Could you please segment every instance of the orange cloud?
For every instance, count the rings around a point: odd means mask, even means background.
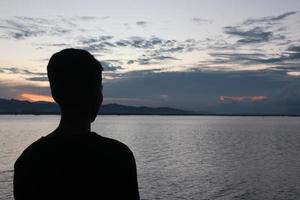
[[[21,93],[18,97],[19,99],[31,101],[35,102],[36,101],[54,102],[53,98],[51,96],[47,95],[43,95],[31,93],[27,93],[28,92],[24,93]]]
[[[246,100],[251,100],[253,102],[257,102],[262,101],[267,99],[267,96],[220,96],[219,99],[220,101],[224,101],[228,100],[234,102],[240,102]]]
[[[250,98],[252,102],[256,102],[265,100],[268,98],[265,96],[250,96],[252,97],[248,97]]]
[[[221,101],[230,100],[235,102],[238,101],[236,102],[241,101],[242,101],[246,98],[243,96],[220,96],[219,99]]]

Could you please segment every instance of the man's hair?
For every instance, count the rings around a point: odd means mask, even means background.
[[[102,86],[102,67],[99,61],[96,60],[93,55],[88,52],[84,50],[76,49],[65,49],[61,51],[54,54],[50,59],[47,68],[47,72],[53,98],[60,106],[65,107],[81,106],[92,102],[96,94],[98,94]]]

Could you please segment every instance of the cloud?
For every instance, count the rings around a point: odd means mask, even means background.
[[[123,73],[119,73],[118,70],[106,72],[108,76],[113,76],[118,78],[110,79],[105,79],[103,83],[104,87],[104,94],[109,103],[121,103],[129,105],[140,105],[160,107],[165,106],[197,111],[200,110],[206,113],[229,113],[233,114],[252,113],[252,114],[259,113],[272,114],[277,113],[300,113],[300,95],[299,91],[300,83],[300,79],[296,77],[287,75],[285,71],[266,70],[254,71],[221,71],[195,70],[187,72],[162,72],[160,68],[148,70],[135,71]],[[50,91],[48,87],[41,87],[34,85],[21,83],[19,84],[3,84],[0,79],[0,94],[1,98],[15,98],[22,93],[28,93],[46,95],[50,95]],[[117,66],[119,61],[106,61]],[[232,102],[239,102],[233,104]]]
[[[118,63],[118,61],[101,61],[101,64],[104,70],[104,72],[108,71],[109,72],[116,71],[121,69],[123,68],[119,65],[112,64],[114,63]]]
[[[270,113],[275,113],[286,112],[286,109],[289,109],[283,102],[278,92],[291,83],[298,85],[300,88],[300,80],[295,82],[293,78],[288,76],[283,72],[270,70],[252,71],[226,71],[199,71],[188,72],[171,72],[137,71],[124,74],[121,78],[106,82],[104,86],[106,93],[109,97],[122,96],[122,97],[148,99],[152,102],[146,105],[153,106],[169,106],[191,110],[198,110],[214,112],[227,113],[233,109],[233,113],[253,113],[257,112]],[[226,104],[234,101],[241,102],[237,105]],[[168,95],[167,100],[161,96],[163,94]],[[221,96],[224,101],[219,101]],[[300,112],[300,106],[297,110]]]
[[[108,19],[111,17],[109,16],[98,17],[92,16],[78,16],[74,17],[71,19],[76,20],[89,21],[93,20],[102,19]]]
[[[146,27],[149,23],[145,21],[137,21],[136,24],[137,26]]]
[[[202,41],[191,39],[181,40],[167,39],[156,36],[146,37],[134,36],[126,38],[117,39],[111,35],[105,35],[94,37],[89,37],[81,38],[78,47],[85,49],[94,53],[101,52],[102,55],[113,52],[115,49],[120,50],[123,48],[127,49],[136,50],[138,53],[136,57],[128,57],[127,65],[137,64],[142,65],[152,65],[165,64],[168,62],[179,60],[179,54],[189,53],[195,51],[200,51],[206,48],[206,52],[211,57],[199,62],[199,65],[194,67],[205,68],[214,68],[218,70],[234,70],[249,69],[266,68],[271,67],[277,70],[293,66],[297,69],[296,64],[299,57],[299,45],[293,43],[289,46],[283,46],[273,47],[279,49],[278,52],[272,53],[263,47],[270,47],[270,42],[272,47],[276,44],[275,41],[281,41],[285,36],[275,33],[267,27],[244,27],[240,26],[230,26],[224,27],[225,34],[238,39],[236,43],[222,38],[215,40],[211,40],[207,39]],[[256,47],[260,44],[261,48]],[[290,63],[293,60],[294,64]]]
[[[35,37],[45,35],[60,35],[68,33],[72,32],[71,28],[66,27],[62,25],[62,26],[57,25],[57,23],[55,20],[51,20],[43,18],[36,18],[26,17],[16,16],[11,19],[0,20],[0,30],[4,33],[7,38],[22,39],[28,38],[31,37]]]
[[[119,47],[129,47],[138,49],[153,50],[154,50],[160,53],[166,52],[170,53],[179,52],[189,52],[198,49],[199,41],[197,41],[193,39],[188,39],[184,41],[172,40],[165,39],[155,36],[149,37],[151,38],[146,38],[137,36],[133,36],[126,39],[122,39],[115,42],[114,45],[118,46]]]
[[[169,95],[165,94],[161,94],[160,96],[159,94],[159,98],[160,98],[165,101],[168,101],[169,99]]]
[[[208,54],[214,59],[209,59],[205,61],[199,62],[200,66],[204,66],[213,68],[221,70],[225,68],[221,66],[225,65],[232,70],[236,70],[249,69],[249,67],[253,67],[254,70],[260,67],[264,68],[268,68],[272,70],[280,70],[285,72],[289,75],[295,74],[297,73],[290,73],[289,71],[300,71],[300,50],[299,46],[295,45],[291,45],[282,50],[282,51],[275,54],[269,54],[263,51],[249,50],[245,52],[236,50],[216,51]],[[230,66],[234,66],[231,69]]]
[[[31,101],[35,102],[33,101],[41,101],[50,102],[54,102],[53,98],[51,97],[53,96],[45,95],[38,94],[32,93],[24,93],[26,92],[22,93],[18,95],[18,99]]]
[[[114,38],[113,37],[112,35],[101,35],[103,36],[94,37],[82,38],[80,39],[80,43],[85,44],[90,44],[102,42],[105,42]]]
[[[208,67],[220,70],[229,69],[229,70],[254,69],[268,69],[284,71],[286,74],[290,75],[289,71],[298,71],[300,64],[299,39],[298,41],[299,35],[293,35],[290,28],[292,23],[285,23],[285,20],[290,16],[298,14],[299,13],[294,11],[292,12],[288,12],[275,16],[271,16],[259,18],[255,18],[247,19],[236,25],[231,25],[223,27],[223,32],[227,38],[227,39],[221,37],[208,45],[208,54],[211,58],[199,62],[199,67]]]
[[[60,36],[64,34],[70,33],[74,27],[69,24],[71,23],[67,23],[66,24],[67,20],[58,22],[60,20],[56,19],[36,18],[19,16],[15,16],[9,19],[1,19],[0,22],[0,30],[2,33],[2,37],[18,39],[22,39],[46,35],[58,35]]]
[[[35,49],[41,50],[39,49],[44,49],[50,51],[48,50],[52,47],[59,49],[70,48],[75,47],[70,43],[55,43],[46,42],[42,43],[33,43],[33,45],[37,48]],[[49,58],[45,59],[41,59],[39,60],[44,62],[49,60]]]
[[[70,47],[71,45],[67,43],[45,43],[43,44],[39,44],[39,46],[54,47]]]
[[[144,65],[157,64],[161,63],[161,61],[174,60],[180,60],[176,58],[171,56],[167,56],[154,54],[151,54],[147,56],[145,55],[141,56],[143,57],[138,58],[135,60],[130,60],[127,62],[128,64],[139,63],[140,65]]]
[[[218,64],[235,63],[247,65],[248,64],[257,64],[261,59],[261,58],[265,56],[264,54],[260,53],[238,53],[230,52],[226,53],[210,53],[211,56],[219,58],[216,60],[211,62],[214,64]]]
[[[291,45],[293,46],[289,46],[287,49],[286,55],[285,58],[290,60],[293,59],[293,60],[296,59],[300,59],[300,44],[299,46]]]
[[[282,63],[289,61],[287,62],[295,61],[297,62],[299,67],[300,67],[300,50],[300,46],[292,46],[294,45],[290,46],[284,51],[280,54],[274,57],[264,58],[259,58],[257,57],[252,59],[252,61],[254,61],[257,63],[271,63],[269,64],[276,63]],[[285,64],[288,66],[291,64],[289,63]],[[262,56],[261,54],[260,56]]]
[[[159,64],[163,62],[179,60],[173,53],[185,53],[195,51],[199,49],[199,41],[192,39],[188,39],[183,41],[173,40],[164,39],[156,36],[152,36],[148,38],[136,36],[134,36],[122,39],[116,39],[112,36],[108,35],[104,35],[102,36],[81,38],[77,48],[81,48],[93,52],[94,54],[98,52],[104,53],[110,53],[117,49],[118,51],[123,48],[127,48],[138,51],[138,57],[133,58],[133,57],[128,58],[127,64],[130,65],[134,63],[137,63],[141,65]]]
[[[130,64],[128,65],[135,63],[135,61],[133,60],[128,60],[127,64]]]
[[[109,35],[101,35],[103,36],[93,37],[86,37],[82,38],[79,40],[79,44],[75,47],[78,48],[85,49],[85,50],[93,52],[109,52],[111,49],[112,48],[117,46],[112,42],[111,43],[111,39],[113,39],[113,36]]]
[[[115,103],[117,102],[124,105],[132,105],[136,106],[140,105],[144,105],[148,103],[151,103],[151,100],[144,99],[140,98],[136,98],[120,97],[104,97],[103,102],[105,103],[103,104]]]
[[[29,82],[20,82],[16,80],[11,83],[7,83],[0,79],[0,98],[5,98],[9,99],[14,98],[19,98],[19,95],[23,93],[30,93],[44,95],[51,95],[49,87],[42,87],[38,85],[32,84]]]
[[[109,55],[115,51],[120,52],[128,52],[128,50],[137,52],[136,54],[132,54],[128,56],[126,61],[127,65],[137,64],[141,65],[160,64],[165,64],[172,61],[180,60],[177,54],[186,53],[199,50],[200,42],[194,39],[187,39],[182,41],[166,39],[156,36],[147,37],[133,36],[125,38],[118,39],[111,35],[101,35],[97,36],[83,37],[78,38],[77,44],[71,47],[76,48],[84,49],[91,52],[94,55],[100,57],[105,57]],[[66,43],[47,43],[42,46],[61,47],[70,47],[70,45]],[[113,69],[115,72],[117,68],[111,66],[106,69],[110,71]],[[118,69],[121,69],[120,64]]]
[[[289,12],[276,16],[272,16],[260,18],[254,18],[248,19],[237,25],[231,26],[227,26],[223,28],[224,33],[232,37],[238,38],[237,43],[239,45],[246,45],[248,46],[253,44],[264,43],[267,45],[269,45],[271,41],[273,44],[277,44],[274,42],[285,44],[285,41],[287,37],[286,31],[287,27],[282,21],[289,16],[297,14],[297,12]]]
[[[212,23],[212,21],[207,19],[196,17],[195,17],[191,19],[193,20],[192,21],[198,24],[208,23]]]
[[[157,60],[180,60],[176,58],[171,56],[156,55],[152,57],[152,59]]]
[[[131,38],[128,41],[128,45],[129,43],[132,47],[139,48],[147,49],[152,48],[153,48],[155,44],[156,46],[155,40],[150,39],[150,40],[145,39],[141,37],[136,37],[137,36],[133,37],[129,37]]]
[[[298,13],[297,11],[290,11],[292,12],[287,12],[277,16],[271,16],[259,18],[253,19],[249,19],[245,21],[244,22],[243,24],[247,25],[259,23],[268,23],[270,24],[283,20],[292,15],[294,15]]]
[[[37,76],[35,77],[31,77],[25,78],[26,80],[33,81],[44,82],[48,82],[48,77],[46,76]]]
[[[43,72],[36,72],[26,69],[19,68],[15,67],[0,67],[0,73],[6,74],[17,75],[21,75],[19,76],[25,79],[25,80],[32,81],[44,82],[48,82],[47,73]],[[1,85],[1,81],[0,83]]]
[[[266,100],[268,97],[264,96],[251,96],[250,99],[252,102],[258,102]]]
[[[2,38],[6,38],[23,39],[29,37],[34,37],[40,35],[42,35],[46,33],[46,31],[41,29],[41,28],[34,26],[28,27],[24,25],[20,24],[18,24],[10,20],[7,20],[6,23],[8,25],[0,25],[0,30],[6,31],[5,32],[2,36]],[[2,22],[1,24],[3,24]]]
[[[112,17],[109,16],[105,16],[101,17],[101,19],[108,19]]]
[[[68,34],[77,31],[81,32],[85,30],[79,27],[80,23],[82,21],[100,20],[107,19],[110,17],[108,16],[101,17],[87,16],[83,16],[65,17],[59,16],[52,18],[31,17],[21,16],[15,16],[5,19],[0,19],[0,33],[2,33],[1,38],[11,38],[20,40],[34,37],[45,36],[60,36]]]
[[[224,27],[224,32],[229,35],[241,37],[239,38],[242,38],[237,41],[240,43],[254,43],[267,42],[274,38],[274,36],[272,32],[270,31],[266,31],[261,27],[256,27],[246,30],[242,30],[241,28],[232,26],[226,26],[228,27]]]
[[[220,96],[219,99],[220,101],[224,102],[228,100],[231,102],[237,103],[235,102],[241,102],[247,100],[251,100],[249,101],[256,103],[254,102],[258,102],[266,100],[268,98],[265,96]]]
[[[200,42],[193,39],[188,39],[183,41],[173,40],[164,39],[156,36],[152,36],[148,38],[137,36],[132,36],[127,38],[121,39],[116,39],[111,35],[102,35],[104,36],[92,37],[85,37],[80,39],[79,44],[75,47],[80,48],[94,52],[104,51],[109,52],[117,48],[128,48],[140,50],[141,49],[146,51],[149,50],[158,54],[169,53],[181,53],[194,51],[199,49],[199,44]],[[162,55],[161,59],[169,57],[167,55]]]
[[[0,67],[0,73],[15,74],[30,75],[34,75],[45,76],[48,74],[44,72],[34,72],[30,70],[26,69],[19,68],[15,67]]]
[[[300,77],[300,71],[291,71],[287,72],[287,75],[291,76]]]

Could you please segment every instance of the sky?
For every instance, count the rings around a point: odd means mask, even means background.
[[[49,1],[37,0],[0,0],[0,98],[19,99],[34,101],[51,101],[49,86],[46,71],[47,63],[52,54],[66,48],[81,48],[89,51],[103,64],[104,103],[118,103],[126,105],[161,107],[165,106],[209,113],[290,114],[300,114],[300,0],[244,0],[151,0],[94,1],[88,0],[53,0]]]

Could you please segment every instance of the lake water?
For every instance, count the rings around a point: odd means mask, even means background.
[[[294,117],[241,117],[187,116],[99,116],[93,124],[93,130],[101,135],[116,139],[128,145],[135,155],[137,164],[139,187],[141,199],[153,199],[174,200],[178,199],[199,200],[255,199],[260,200],[295,200],[300,198],[300,118]],[[59,116],[25,116],[1,115],[0,120],[0,199],[13,199],[12,192],[13,163],[22,151],[31,143],[55,128],[59,120]]]

